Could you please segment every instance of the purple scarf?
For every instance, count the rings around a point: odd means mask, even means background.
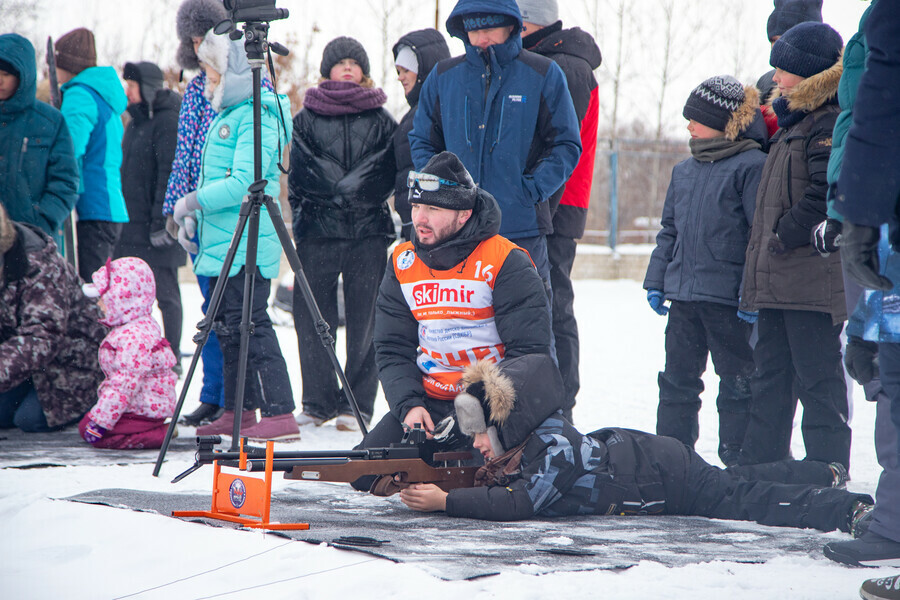
[[[310,88],[306,91],[304,99],[304,107],[324,116],[335,116],[358,113],[378,108],[385,104],[387,99],[385,93],[379,88],[364,88],[354,82],[325,80],[316,87]]]

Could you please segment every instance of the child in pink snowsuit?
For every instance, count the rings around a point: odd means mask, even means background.
[[[79,431],[86,441],[99,448],[160,448],[167,430],[165,419],[172,416],[176,399],[176,375],[172,369],[176,362],[174,355],[151,313],[155,296],[155,281],[150,267],[141,258],[125,257],[109,262],[92,274],[92,283],[84,286],[85,294],[99,298],[106,315],[100,322],[112,328],[101,344],[99,351],[99,363],[106,377],[98,388],[98,401],[79,423]]]

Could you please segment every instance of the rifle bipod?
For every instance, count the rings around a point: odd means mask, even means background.
[[[240,439],[240,450],[236,458],[233,453],[215,453],[212,448],[222,440],[219,436],[204,436],[197,438],[198,446],[197,459],[192,467],[174,479],[173,483],[177,482],[207,462],[203,455],[220,454],[224,464],[217,459],[211,460],[214,467],[212,497],[212,505],[210,511],[173,511],[171,515],[179,517],[200,517],[237,523],[249,528],[276,530],[309,530],[309,523],[281,523],[269,522],[274,452],[274,442],[267,441],[265,451],[265,473],[263,479],[245,475],[233,475],[222,472],[222,466],[245,470],[248,458],[245,448],[246,438]],[[237,464],[233,463],[237,457]]]

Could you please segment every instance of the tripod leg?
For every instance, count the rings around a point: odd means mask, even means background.
[[[302,264],[294,248],[278,207],[271,197],[265,196],[264,202],[290,266],[295,276],[295,282],[301,291],[309,311],[313,316],[320,339],[329,354],[332,364],[341,384],[342,390],[348,401],[363,435],[367,435],[368,431],[359,409],[357,402],[335,352],[334,345],[334,340],[330,333],[330,328],[320,312],[304,272]]]
[[[192,338],[197,345],[185,378],[183,386],[164,440],[157,458],[153,472],[153,476],[158,476],[168,448],[170,443],[190,385],[199,360],[202,349],[207,342],[212,325],[219,310],[228,276],[234,260],[250,212],[250,203],[246,200],[241,207],[238,222],[223,263],[221,271],[214,288],[206,314],[198,324],[199,332]]]

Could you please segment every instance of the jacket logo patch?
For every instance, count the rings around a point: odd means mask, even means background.
[[[227,139],[230,135],[230,127],[226,124],[220,127],[218,131],[218,134],[221,139]]]
[[[509,95],[508,97],[511,103],[526,103],[527,99],[526,96],[522,95]]]
[[[825,138],[818,141],[817,145],[821,147],[832,147],[832,139],[830,136],[829,138]]]
[[[403,270],[410,268],[413,264],[415,260],[415,255],[413,250],[405,250],[397,259],[397,265],[398,269]]]
[[[475,290],[467,290],[464,283],[458,287],[446,287],[437,282],[421,283],[412,289],[412,295],[417,307],[433,305],[440,303],[470,303]]]

